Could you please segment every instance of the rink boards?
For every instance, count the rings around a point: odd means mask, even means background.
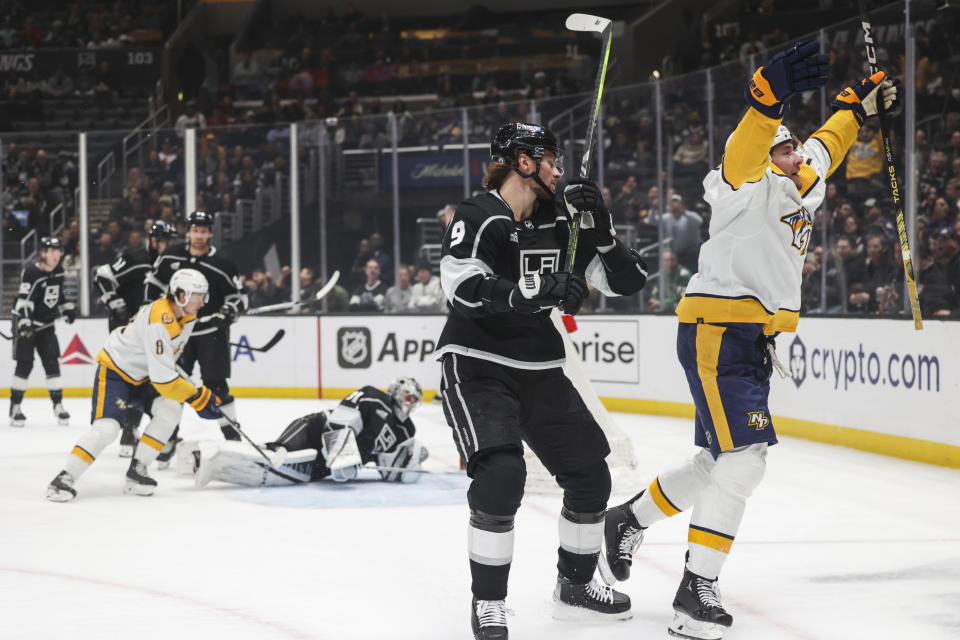
[[[937,464],[960,467],[960,430],[956,416],[960,414],[960,323],[928,321],[918,333],[907,320],[827,319],[804,317],[796,334],[782,334],[777,340],[778,355],[791,377],[771,379],[771,404],[776,432]],[[345,316],[243,317],[232,327],[232,388],[239,397],[339,397],[367,383],[383,388],[397,375],[413,375],[422,383],[428,400],[439,386],[440,370],[432,355],[445,317],[428,315],[386,316]],[[687,384],[675,355],[676,319],[665,316],[580,316],[578,331],[571,336],[599,395],[610,410],[690,417],[694,416]],[[106,320],[92,319],[56,325],[62,353],[62,383],[68,395],[88,395],[95,370],[93,359],[106,337]],[[8,341],[0,374],[0,393],[8,394],[13,365]],[[43,372],[38,360],[30,379],[30,395],[43,395]],[[266,353],[251,350],[266,343],[281,329],[284,337]]]

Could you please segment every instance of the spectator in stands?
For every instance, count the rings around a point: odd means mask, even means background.
[[[947,277],[956,292],[960,295],[960,241],[957,230],[953,228],[943,229],[937,236],[936,239],[934,256],[937,262],[944,267]]]
[[[70,77],[66,75],[62,64],[57,66],[55,73],[46,83],[46,92],[50,97],[59,98],[70,95],[74,90],[74,85]]]
[[[708,146],[700,128],[696,128],[689,131],[684,131],[684,141],[676,150],[673,157],[674,162],[678,165],[678,169],[687,175],[701,175],[705,172],[707,165]]]
[[[874,182],[879,176],[884,167],[884,152],[881,140],[874,125],[869,123],[860,128],[857,139],[851,147],[846,160],[846,176],[848,192],[855,194],[863,194],[879,186]]]
[[[848,309],[853,312],[877,314],[880,306],[890,295],[889,289],[896,283],[898,270],[902,274],[902,267],[894,262],[891,256],[892,251],[885,236],[880,234],[868,235],[866,246],[866,259],[862,264],[862,268],[850,275],[848,291]]]
[[[933,253],[927,246],[921,245],[918,252],[917,271],[916,281],[921,312],[924,317],[939,316],[948,316],[958,309],[958,296],[950,281],[945,267],[934,260]]]
[[[109,232],[104,229],[100,232],[97,242],[91,249],[90,264],[95,265],[99,265],[111,263],[116,258],[117,253],[113,237]]]
[[[692,271],[697,268],[700,244],[701,244],[700,231],[702,219],[699,215],[685,207],[683,196],[679,194],[675,194],[670,197],[668,211],[663,217],[661,224],[663,239],[670,241],[670,246],[676,255],[679,262]]]
[[[0,48],[9,49],[13,47],[17,39],[17,32],[13,25],[9,14],[4,16],[2,24],[0,24]]]
[[[391,256],[383,248],[383,239],[380,233],[374,232],[369,236],[369,245],[372,259],[376,261],[380,266],[382,272],[382,276],[385,281],[391,280],[393,275],[393,264]]]
[[[384,311],[387,313],[402,313],[410,311],[411,291],[411,276],[410,267],[406,265],[401,265],[396,276],[396,283],[386,291],[384,301]]]
[[[937,193],[942,193],[949,177],[948,170],[948,160],[945,153],[937,151],[931,154],[927,170],[921,173],[920,178],[921,188],[928,189],[932,187],[937,189]]]
[[[139,187],[129,188],[128,196],[125,199],[118,202],[111,210],[109,216],[109,220],[116,221],[126,228],[131,228],[135,225],[137,220],[141,220],[146,217],[146,212],[143,205],[143,200]],[[104,264],[102,263],[93,263],[96,264]]]
[[[446,313],[446,299],[442,290],[439,278],[432,273],[429,264],[420,264],[417,269],[417,281],[412,288],[410,307],[411,311],[423,313]]]
[[[682,297],[688,282],[692,275],[692,271],[686,267],[678,263],[676,256],[673,251],[667,249],[662,252],[662,276],[651,276],[651,281],[653,285],[650,289],[650,298],[647,309],[652,312],[664,312],[673,313],[677,304]],[[660,283],[664,284],[663,290],[664,294],[662,304],[660,297]]]
[[[231,83],[240,97],[259,98],[262,93],[262,88],[264,80],[264,74],[260,67],[259,63],[254,59],[250,50],[241,52],[240,59],[233,68]]]
[[[349,311],[372,312],[383,312],[384,298],[387,288],[380,278],[381,270],[379,263],[373,259],[369,259],[365,266],[365,282],[357,287],[352,293],[349,303]]]
[[[366,266],[372,255],[369,244],[369,238],[363,238],[359,241],[357,252],[351,265],[349,273],[349,281],[351,284],[360,283],[365,280],[365,272]]]
[[[114,80],[109,61],[102,59],[94,74],[94,97],[101,103],[108,103],[112,98],[114,94]]]
[[[610,209],[614,216],[615,220],[625,220],[627,210],[632,208],[638,210],[641,203],[641,197],[636,176],[630,175],[626,179],[620,189],[614,197]]]
[[[177,136],[182,139],[187,128],[205,129],[207,125],[205,115],[198,111],[195,100],[188,100],[185,105],[185,110],[176,120],[174,127]]]
[[[456,209],[455,205],[449,204],[445,204],[436,214],[437,219],[440,224],[442,229],[445,230],[453,216]]]
[[[655,185],[649,188],[647,192],[646,202],[641,208],[639,212],[639,219],[651,224],[655,224],[659,214],[659,188]]]

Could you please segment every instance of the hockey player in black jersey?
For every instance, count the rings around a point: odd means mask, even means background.
[[[230,420],[236,420],[236,408],[227,383],[231,370],[229,327],[248,306],[247,293],[234,262],[210,243],[214,217],[205,211],[195,211],[187,215],[187,243],[169,246],[157,259],[146,281],[146,299],[151,300],[162,296],[173,273],[182,268],[196,269],[205,276],[209,284],[209,300],[200,312],[196,327],[181,356],[181,365],[191,374],[195,364],[199,363],[203,384],[212,390],[220,400],[222,412],[228,417],[220,420],[220,428],[227,439],[239,440],[240,436],[230,425]],[[176,431],[170,441],[174,447],[178,436]],[[171,448],[164,453],[167,458],[174,453]]]
[[[239,443],[201,442],[180,448],[180,456],[196,466],[196,484],[201,487],[214,480],[250,486],[298,484],[330,478],[341,483],[354,479],[364,464],[375,462],[383,480],[409,483],[419,481],[421,464],[429,456],[426,448],[414,438],[415,428],[410,415],[422,402],[422,392],[419,383],[411,377],[399,377],[391,383],[386,393],[368,385],[351,393],[332,410],[309,414],[292,421],[276,440],[263,446],[271,452],[273,467],[248,445]]]
[[[16,363],[11,389],[11,399],[9,413],[11,426],[23,427],[26,419],[21,407],[29,375],[33,367],[35,349],[39,356],[46,375],[46,382],[56,418],[61,425],[68,425],[70,416],[62,404],[63,393],[59,367],[60,349],[53,322],[59,317],[64,317],[69,324],[76,319],[75,304],[64,299],[63,284],[64,273],[60,262],[63,247],[56,237],[45,237],[40,240],[39,261],[27,264],[22,274],[17,300],[13,309],[13,321],[14,339],[13,352]]]
[[[112,263],[99,266],[95,269],[94,280],[101,293],[100,299],[109,311],[108,328],[111,332],[118,327],[126,325],[144,302],[145,281],[159,255],[163,253],[167,246],[178,237],[175,227],[159,219],[151,227],[149,234],[149,245],[145,247],[131,247],[123,251]],[[122,427],[120,453],[120,457],[131,457],[137,442],[135,431],[141,420],[142,411],[132,407],[127,410],[127,417]]]
[[[460,203],[442,242],[441,283],[451,308],[436,351],[442,362],[443,410],[472,482],[468,491],[470,514],[468,549],[472,578],[472,628],[476,638],[507,638],[505,599],[513,546],[513,522],[524,492],[525,470],[522,441],[531,447],[565,492],[560,520],[559,574],[554,591],[557,615],[564,617],[596,616],[619,619],[630,617],[630,598],[594,580],[611,482],[605,459],[610,450],[602,430],[561,368],[564,362],[564,345],[549,316],[554,307],[575,315],[587,293],[586,281],[606,295],[633,295],[646,284],[646,267],[640,256],[617,241],[610,216],[594,183],[573,180],[558,198],[555,194],[561,177],[561,151],[554,136],[542,126],[520,123],[501,126],[491,145],[492,162],[484,179],[485,193]],[[571,211],[584,213],[573,273],[564,272]]]

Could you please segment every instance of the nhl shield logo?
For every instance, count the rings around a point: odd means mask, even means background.
[[[366,327],[341,327],[337,333],[338,355],[338,363],[343,368],[368,368],[371,363],[371,333]]]
[[[789,367],[791,378],[798,389],[804,381],[806,376],[806,347],[797,335],[790,344],[789,353]]]

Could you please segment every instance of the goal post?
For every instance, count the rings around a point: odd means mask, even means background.
[[[566,361],[563,368],[564,373],[580,393],[585,403],[604,432],[610,445],[611,452],[606,459],[611,472],[614,490],[621,492],[628,488],[632,490],[643,479],[639,477],[636,455],[632,443],[601,402],[587,374],[582,361],[575,348],[559,311],[555,309],[550,315],[554,325],[563,338]],[[525,447],[525,458],[527,470],[526,493],[556,494],[561,491],[556,482],[529,447]]]

